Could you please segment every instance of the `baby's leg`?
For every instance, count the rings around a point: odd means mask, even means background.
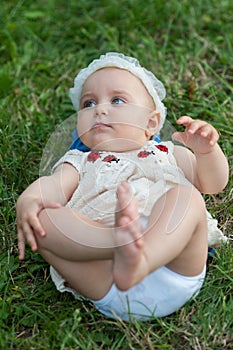
[[[117,218],[116,241],[117,247],[114,252],[113,278],[115,283],[119,288],[124,290],[129,288],[143,278],[149,273],[164,265],[177,272],[189,276],[193,276],[201,273],[206,262],[207,250],[207,233],[205,209],[204,203],[202,197],[195,189],[182,186],[178,186],[171,190],[165,195],[155,204],[149,219],[148,227],[143,234],[140,225],[138,216],[137,203],[135,199],[130,193],[129,185],[125,184],[119,188],[118,194],[120,209],[120,214]]]
[[[37,240],[40,250],[45,249],[57,256],[70,261],[87,261],[99,259],[111,259],[113,255],[114,240],[113,238],[114,228],[108,227],[91,220],[74,209],[62,207],[57,209],[45,209],[41,211],[39,218],[47,234],[43,237],[36,235]]]
[[[114,251],[113,280],[119,289],[126,290],[146,276],[149,272],[149,264],[144,245],[143,231],[141,227],[137,200],[131,193],[130,187],[128,183],[124,182],[119,186],[117,191],[118,205],[116,215],[116,230],[115,235],[116,247]]]
[[[73,288],[85,297],[95,300],[101,299],[108,291],[113,283],[112,272],[113,241],[112,236],[114,229],[108,228],[98,223],[93,222],[83,215],[72,209],[68,208],[61,208],[57,209],[45,209],[40,213],[39,218],[47,234],[45,237],[36,236],[40,254],[42,255],[44,259],[58,271],[69,284]]]
[[[201,273],[206,263],[208,247],[208,237],[206,213],[206,209],[204,201],[200,193],[194,187],[178,186],[172,189],[157,202],[153,208],[145,234],[145,245],[147,250],[148,258],[151,263],[151,272],[159,267],[165,265],[172,270],[180,274],[188,276],[195,276]]]
[[[43,257],[49,264],[53,266],[56,270],[65,280],[65,285],[67,284],[75,290],[81,295],[87,298],[94,300],[98,300],[104,297],[111,287],[113,282],[112,273],[112,260],[99,260],[88,262],[70,261],[59,257],[46,250],[41,250],[40,252]]]

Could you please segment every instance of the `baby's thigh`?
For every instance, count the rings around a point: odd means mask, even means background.
[[[81,263],[79,262],[73,262],[61,259],[48,252],[44,254],[44,258],[46,258],[52,266],[51,272],[51,276],[57,288],[61,292],[65,291],[73,293],[77,297],[78,295],[88,299],[97,300],[102,299],[108,292],[113,282],[112,277],[112,260],[106,260]]]
[[[189,186],[178,185],[168,191],[155,203],[150,215],[148,225],[150,227],[156,226],[160,229],[167,234],[172,234],[172,232],[176,232],[177,229],[181,230],[182,228],[187,229],[187,231],[191,233],[196,227],[198,225],[206,219],[206,210],[204,201],[200,193],[193,187]]]
[[[184,186],[176,186],[165,194],[154,206],[150,217],[145,238],[147,242],[148,250],[152,258],[156,255],[156,263],[161,266],[166,265],[178,273],[190,276],[196,275],[202,271],[206,261],[207,249],[207,225],[205,204],[201,195],[195,188]]]
[[[61,207],[63,208],[54,209],[48,208],[41,211],[39,215],[39,219],[46,233],[45,238],[35,233],[38,245],[40,250],[47,250],[56,255],[71,261],[87,261],[99,259],[111,259],[113,250],[113,241],[112,237],[109,233],[109,229],[101,226],[97,223],[91,221],[91,224],[77,212],[69,208]]]

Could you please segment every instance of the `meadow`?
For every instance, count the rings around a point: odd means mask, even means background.
[[[70,294],[58,294],[50,278],[48,266],[37,253],[32,253],[28,247],[24,262],[19,262],[17,249],[15,204],[20,193],[39,176],[40,163],[44,147],[55,128],[74,113],[68,92],[78,71],[99,55],[108,51],[117,51],[138,58],[142,64],[155,73],[165,84],[167,91],[165,102],[168,112],[168,120],[175,128],[175,120],[183,114],[209,121],[217,128],[220,134],[219,142],[229,160],[231,171],[231,178],[225,190],[216,195],[205,195],[207,208],[219,222],[219,226],[229,238],[233,237],[232,171],[233,117],[233,39],[232,24],[233,2],[229,0],[185,0],[175,1],[149,0],[145,2],[137,0],[34,0],[2,0],[0,7],[0,223],[0,349],[35,350],[98,350],[159,349],[174,350],[185,349],[206,350],[233,349],[233,262],[232,241],[216,249],[208,261],[207,277],[200,294],[172,316],[143,323],[133,320],[129,323],[108,319],[100,314],[87,302],[76,301]]]

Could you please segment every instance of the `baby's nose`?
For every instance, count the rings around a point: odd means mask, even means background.
[[[102,104],[97,104],[95,108],[95,113],[97,116],[100,115],[107,115],[108,113],[108,104],[106,103],[100,103]]]

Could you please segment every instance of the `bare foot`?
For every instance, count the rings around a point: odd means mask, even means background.
[[[140,223],[140,219],[138,211],[137,199],[132,195],[130,187],[128,183],[124,182],[119,186],[117,191],[118,201],[118,211],[116,214],[116,229],[115,233],[116,247],[114,251],[113,276],[114,282],[119,289],[126,290],[133,286],[145,277],[149,271],[148,263],[144,249],[144,240],[142,234],[142,229]]]

